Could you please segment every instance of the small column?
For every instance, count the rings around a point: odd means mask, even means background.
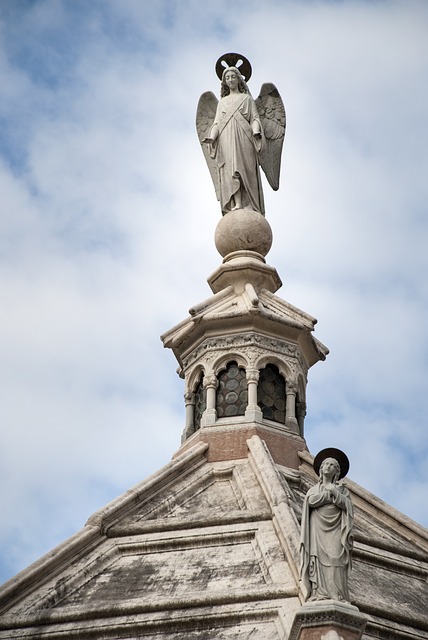
[[[207,407],[202,416],[201,421],[201,427],[215,424],[217,419],[216,402],[216,392],[218,385],[218,378],[214,375],[209,376],[205,376],[204,381],[204,387],[206,390],[206,399]]]
[[[190,437],[195,431],[194,419],[195,397],[195,393],[189,392],[184,395],[185,403],[185,415],[186,419],[185,423],[185,427],[182,435],[181,442],[182,443]]]
[[[288,640],[360,640],[363,634],[367,621],[366,616],[359,611],[358,608],[350,604],[333,600],[324,600],[326,601],[308,602],[296,613],[289,636]]]
[[[285,424],[291,431],[295,433],[299,433],[299,427],[295,412],[296,402],[297,389],[297,385],[293,382],[286,381],[286,413]]]
[[[299,433],[301,437],[304,437],[304,422],[306,414],[306,402],[301,401],[297,401],[296,403],[296,407],[297,419],[299,427]]]
[[[263,417],[262,412],[257,403],[257,387],[259,379],[259,370],[255,369],[248,369],[246,372],[246,377],[248,389],[248,402],[247,407],[245,413],[245,418],[250,421],[262,421]]]

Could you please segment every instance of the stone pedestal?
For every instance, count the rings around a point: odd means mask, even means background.
[[[223,260],[222,264],[208,279],[208,283],[214,293],[218,293],[230,286],[233,286],[236,292],[240,294],[248,287],[249,282],[251,286],[250,291],[258,292],[265,289],[274,294],[283,284],[276,270],[267,264],[263,256],[255,251],[237,251],[227,255]],[[256,298],[250,293],[250,297],[255,303]]]
[[[296,613],[290,633],[289,640],[359,640],[362,636],[366,623],[366,618],[356,607],[349,604],[331,600],[318,601],[320,602],[307,603]]]

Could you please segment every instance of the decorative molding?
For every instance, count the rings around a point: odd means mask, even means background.
[[[306,630],[316,628],[321,631],[324,626],[326,632],[332,627],[341,632],[347,630],[347,638],[351,638],[354,640],[359,640],[363,634],[367,621],[366,616],[361,613],[358,608],[350,604],[332,600],[322,600],[324,601],[310,602],[306,603],[296,614],[290,632],[288,640],[300,640],[304,637],[306,638],[318,637],[305,633]]]
[[[195,629],[208,630],[217,629],[220,637],[223,631],[233,626],[241,627],[251,625],[250,632],[256,625],[272,625],[268,638],[276,638],[278,633],[278,625],[282,630],[281,609],[278,599],[295,599],[294,589],[268,586],[262,588],[242,590],[230,590],[226,593],[212,594],[200,593],[188,598],[186,602],[186,609],[177,608],[177,600],[173,597],[161,598],[154,604],[147,606],[138,601],[124,598],[120,605],[113,603],[105,603],[86,611],[67,609],[48,611],[37,616],[26,615],[3,618],[0,622],[0,639],[10,640],[11,637],[32,640],[40,639],[41,624],[49,623],[49,640],[92,638],[101,637],[100,630],[109,633],[103,637],[144,637],[157,633],[184,634],[176,637],[184,637]],[[109,622],[107,629],[105,624],[99,624],[108,616]],[[15,630],[20,630],[18,636]]]
[[[214,352],[234,350],[238,349],[243,353],[248,353],[251,349],[256,350],[256,357],[267,352],[278,354],[291,358],[298,359],[299,353],[298,345],[266,336],[255,332],[245,332],[240,334],[223,337],[208,338],[203,341],[201,345],[192,351],[188,356],[183,359],[183,368],[186,370],[199,360],[203,355],[205,361],[209,352]],[[299,361],[300,367],[306,373],[306,368],[301,366],[303,362]]]
[[[254,523],[265,520],[271,519],[271,510],[267,507],[251,510],[237,509],[220,514],[213,512],[212,514],[195,516],[190,519],[188,516],[160,517],[155,519],[145,520],[140,520],[129,522],[123,525],[117,524],[109,530],[109,537],[117,538],[165,532],[180,531],[219,526],[227,526],[245,523]]]

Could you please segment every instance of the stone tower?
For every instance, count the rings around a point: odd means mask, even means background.
[[[327,356],[327,350],[313,335],[315,319],[275,295],[281,284],[277,271],[265,262],[273,237],[263,211],[261,192],[251,195],[251,208],[245,201],[246,193],[233,193],[232,209],[225,194],[230,181],[220,165],[219,174],[224,183],[216,186],[224,215],[217,226],[215,243],[224,261],[208,280],[213,295],[190,309],[189,317],[162,336],[164,346],[173,349],[185,387],[185,422],[181,445],[169,464],[92,515],[81,531],[0,587],[0,640],[16,638],[32,640],[92,640],[149,638],[153,640],[341,640],[369,639],[418,640],[428,639],[428,532],[353,482],[346,480],[355,509],[353,569],[349,586],[351,605],[330,601],[305,606],[299,575],[300,524],[305,493],[318,481],[304,437],[308,368]],[[204,143],[216,157],[216,132],[213,124]],[[268,85],[267,100],[276,99],[272,85]],[[260,132],[256,122],[252,131],[257,141]],[[263,100],[257,104],[259,112],[267,108]],[[235,80],[229,76],[232,91]]]
[[[214,296],[190,309],[190,317],[163,335],[164,345],[172,349],[180,365],[180,371],[185,381],[186,423],[182,439],[182,452],[201,440],[209,444],[210,460],[240,459],[246,451],[246,442],[253,435],[258,435],[264,440],[275,462],[297,470],[300,463],[298,452],[305,449],[304,428],[307,376],[309,368],[319,360],[324,360],[328,350],[312,335],[316,319],[274,295],[282,283],[275,269],[266,264],[265,257],[272,243],[271,229],[265,217],[249,209],[231,211],[221,219],[216,231],[216,245],[224,261],[208,280]]]

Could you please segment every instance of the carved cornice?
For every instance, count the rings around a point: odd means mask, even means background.
[[[182,633],[182,637],[186,637],[197,628],[209,631],[217,628],[220,638],[225,628],[235,625],[253,624],[262,625],[272,622],[275,626],[281,624],[280,611],[277,600],[297,597],[295,588],[272,585],[263,586],[211,594],[195,593],[186,598],[186,609],[177,609],[177,598],[170,596],[159,598],[156,603],[145,603],[140,600],[124,597],[120,603],[102,602],[88,610],[64,607],[32,615],[8,616],[0,619],[0,638],[28,638],[34,640],[42,636],[37,631],[44,624],[49,624],[49,636],[57,640],[64,638],[100,637],[100,619],[102,622],[102,629],[108,634],[103,637],[129,637],[130,619],[132,619],[132,633],[144,637],[149,635],[168,634],[172,627]],[[167,611],[167,617],[159,612]]]
[[[361,637],[367,622],[366,616],[361,613],[358,608],[350,604],[327,600],[314,603],[307,603],[296,613],[288,640],[299,640],[303,629],[317,627],[337,627],[338,630],[342,629],[346,629],[354,633],[353,637],[356,640]]]
[[[254,332],[246,332],[235,335],[211,338],[205,339],[200,346],[191,352],[183,361],[183,367],[185,371],[203,357],[207,358],[208,352],[239,351],[246,353],[250,350],[254,350],[256,358],[266,352],[283,356],[294,359],[298,361],[302,370],[306,373],[306,368],[300,355],[300,350],[296,344],[270,337]]]

